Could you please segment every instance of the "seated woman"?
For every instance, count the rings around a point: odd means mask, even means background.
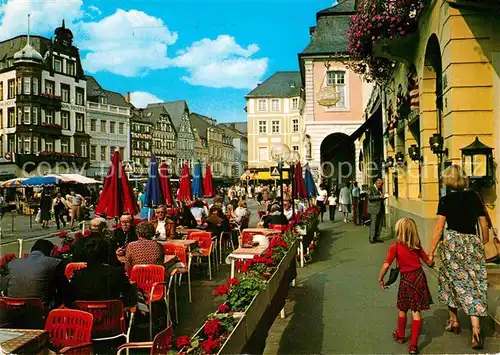
[[[182,226],[189,229],[196,228],[197,224],[197,222],[190,209],[188,206],[184,205],[179,215],[179,221],[178,219],[179,226]]]
[[[200,221],[207,217],[207,213],[206,212],[204,202],[199,199],[197,199],[194,204],[194,205],[190,210],[192,214],[197,221]]]
[[[238,207],[236,209],[234,213],[235,214],[235,218],[234,218],[236,223],[241,224],[244,219],[250,217],[250,213],[248,209],[247,210],[247,205],[245,201],[244,202],[243,200],[238,203]]]
[[[70,303],[77,300],[106,300],[121,299],[126,306],[133,306],[136,302],[137,294],[135,288],[129,281],[122,267],[116,267],[106,264],[108,257],[108,245],[104,239],[93,239],[84,244],[87,265],[86,268],[76,271],[70,282],[69,289],[69,293]]]
[[[125,263],[125,269],[130,274],[131,271],[134,265],[145,264],[153,264],[162,265],[164,262],[164,253],[162,245],[156,241],[152,240],[155,234],[155,229],[152,223],[148,222],[141,222],[136,228],[136,232],[138,237],[137,241],[129,243],[126,250]]]

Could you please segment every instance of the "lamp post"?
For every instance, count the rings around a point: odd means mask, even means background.
[[[288,162],[288,163],[290,167],[290,171],[289,175],[291,180],[292,191],[291,195],[292,201],[292,216],[296,215],[295,214],[295,209],[294,192],[295,194],[294,187],[294,171],[295,167],[300,161],[300,153],[297,151],[291,151],[289,155]]]
[[[479,188],[484,187],[489,188],[494,185],[493,172],[493,148],[487,146],[480,141],[478,137],[476,137],[475,141],[466,147],[461,148],[462,154],[462,161],[464,170],[472,182],[474,187]]]
[[[280,188],[281,210],[282,214],[284,214],[284,208],[283,204],[284,200],[283,191],[283,167],[284,163],[288,160],[290,153],[290,149],[286,144],[280,143],[273,146],[271,150],[271,156],[274,161],[277,162],[280,176]]]

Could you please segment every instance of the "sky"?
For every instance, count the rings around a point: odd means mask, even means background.
[[[94,76],[104,88],[122,93],[131,92],[132,102],[138,107],[144,107],[147,103],[185,99],[192,111],[209,116],[222,122],[246,120],[244,96],[260,83],[277,71],[298,70],[298,54],[309,44],[309,27],[316,24],[315,12],[332,6],[334,0],[138,0],[0,0],[0,40],[5,40],[17,35],[27,33],[27,15],[31,14],[31,34],[51,37],[64,18],[74,35],[74,44],[79,48],[85,74]]]

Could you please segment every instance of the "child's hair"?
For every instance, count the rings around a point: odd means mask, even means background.
[[[412,250],[416,250],[421,249],[421,245],[419,237],[418,232],[417,226],[414,220],[410,218],[403,218],[398,220],[395,227],[397,242],[401,243],[405,245]]]

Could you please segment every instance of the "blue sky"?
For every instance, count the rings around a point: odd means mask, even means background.
[[[297,54],[307,45],[309,38],[309,27],[315,25],[315,13],[332,5],[333,0],[230,0],[209,1],[153,0],[144,1],[104,0],[4,0],[0,16],[0,40],[26,33],[26,21],[19,21],[30,13],[32,33],[49,37],[64,17],[68,26],[73,30],[75,43],[80,49],[86,74],[94,75],[104,88],[124,93],[130,91],[135,104],[140,106],[155,100],[187,100],[192,111],[210,116],[220,121],[246,120],[244,94],[278,70],[298,70]]]

